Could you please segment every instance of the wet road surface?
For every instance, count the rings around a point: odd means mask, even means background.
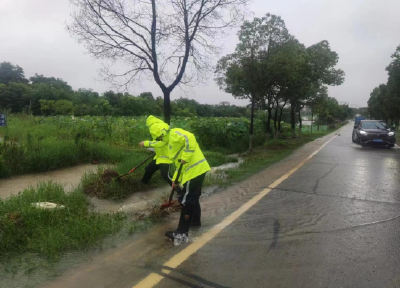
[[[164,266],[166,262],[182,250],[190,246],[174,248],[170,243],[163,241],[158,235],[167,228],[173,228],[176,222],[176,216],[168,223],[158,226],[146,235],[138,235],[129,242],[103,254],[94,256],[91,263],[84,264],[49,283],[46,287],[133,287],[152,273],[163,277],[155,287],[400,287],[400,149],[364,148],[351,143],[351,128],[350,124],[319,152],[253,206],[174,269]],[[191,231],[192,245],[198,242],[202,235],[263,190],[271,186],[274,181],[292,169],[333,136],[329,135],[307,145],[289,157],[243,182],[216,195],[203,199],[203,228]]]
[[[171,278],[164,278],[157,287],[400,287],[400,149],[364,148],[351,144],[351,127],[347,126],[343,132],[301,168],[216,237],[181,265],[178,272],[171,273]]]

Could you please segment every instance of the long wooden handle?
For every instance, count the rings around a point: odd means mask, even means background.
[[[128,174],[132,173],[134,171],[145,163],[150,159],[154,157],[155,154],[153,152],[153,154],[144,160],[139,164],[130,170]]]
[[[179,179],[183,165],[181,162],[179,169],[178,168],[178,172],[177,175],[176,180],[179,181]],[[172,200],[174,193],[174,188],[173,186],[170,194],[168,205],[169,204],[173,201]]]

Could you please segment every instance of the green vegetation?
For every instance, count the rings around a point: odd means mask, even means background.
[[[15,66],[8,62],[2,62],[0,65],[0,103],[1,111],[5,110],[11,113],[26,113],[38,116],[72,115],[77,116],[138,116],[151,115],[163,116],[163,101],[162,97],[154,97],[151,92],[145,92],[138,95],[132,95],[128,93],[120,93],[112,91],[107,91],[101,95],[89,89],[79,89],[74,91],[70,85],[62,79],[35,74],[36,75],[26,80],[22,67]],[[171,116],[190,117],[198,116],[205,117],[245,117],[249,114],[246,107],[201,104],[194,100],[182,98],[171,102]]]
[[[218,185],[222,187],[229,186],[236,182],[244,180],[252,175],[273,164],[278,162],[290,154],[295,150],[307,143],[331,133],[337,129],[331,129],[329,130],[312,133],[305,133],[300,137],[293,139],[272,139],[268,141],[262,146],[255,148],[252,153],[247,154],[243,156],[244,160],[237,169],[230,169],[225,171],[217,172],[218,173],[223,174],[223,177],[206,177],[206,185]]]
[[[228,163],[233,163],[238,162],[238,161],[237,157],[223,155],[223,154],[216,152],[204,151],[204,155],[208,162],[211,167],[214,167],[222,165]]]
[[[382,120],[386,121],[388,124],[396,126],[397,131],[399,131],[400,119],[400,46],[398,46],[394,54],[391,56],[392,60],[388,67],[385,68],[389,75],[388,79],[387,84],[382,84],[377,87],[371,92],[370,97],[368,101],[368,115],[363,113],[363,116],[369,116],[373,119]]]
[[[334,124],[346,120],[352,110],[346,105],[339,105],[336,99],[328,96],[327,85],[342,85],[345,74],[341,69],[336,68],[339,58],[338,54],[331,50],[329,42],[324,40],[308,47],[300,43],[294,36],[290,35],[285,23],[281,17],[268,13],[262,18],[257,17],[249,21],[244,21],[238,33],[239,40],[234,52],[223,57],[218,61],[216,72],[216,81],[221,89],[237,98],[249,100],[251,108],[249,135],[250,134],[249,148],[250,152],[254,145],[254,116],[257,108],[268,111],[265,118],[266,133],[278,139],[283,131],[281,125],[286,106],[290,109],[291,138],[297,137],[295,128],[298,121],[301,129],[302,123],[301,112],[306,105],[310,108],[313,121],[314,111],[318,116],[318,122],[325,121],[326,124]],[[270,127],[273,120],[273,129]]]
[[[78,249],[90,246],[95,244],[105,236],[117,232],[122,226],[125,216],[122,214],[100,214],[89,212],[89,202],[85,195],[79,190],[66,194],[60,185],[52,183],[42,183],[36,188],[30,188],[17,195],[11,197],[5,200],[0,200],[0,257],[18,252],[36,252],[54,259],[61,252],[70,249]],[[45,210],[34,207],[31,203],[40,202],[48,202],[47,201],[66,206],[65,209]]]
[[[71,118],[66,116],[46,117],[38,117],[23,115],[8,117],[8,128],[0,127],[0,137],[5,138],[0,144],[0,178],[20,174],[46,171],[94,161],[100,161],[106,163],[119,163],[126,166],[121,168],[122,172],[131,170],[126,168],[140,162],[145,150],[138,147],[139,142],[146,139],[151,139],[145,123],[145,117],[103,117],[91,116]],[[248,120],[244,118],[202,118],[200,122],[195,118],[173,118],[172,127],[181,127],[194,133],[203,149],[226,154],[246,151],[249,136],[248,129]],[[210,154],[209,160],[212,166],[217,166],[233,160],[220,155]],[[258,120],[256,124],[257,142],[260,146],[264,140],[262,120]]]

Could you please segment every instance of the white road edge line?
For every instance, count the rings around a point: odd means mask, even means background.
[[[337,137],[344,129],[341,130],[341,131],[326,142],[318,149],[311,154],[298,165],[274,182],[267,188],[263,190],[228,216],[218,224],[201,235],[196,242],[193,242],[162,265],[172,269],[162,269],[161,273],[165,275],[169,274],[192,255],[214,238],[222,231],[233,222],[257,203],[273,189],[275,188],[288,178],[319,152],[328,144]],[[153,287],[159,283],[164,277],[162,274],[152,273],[145,278],[132,288],[148,288]]]

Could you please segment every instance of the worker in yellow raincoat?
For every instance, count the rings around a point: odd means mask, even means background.
[[[172,187],[171,166],[173,161],[169,159],[168,152],[168,146],[166,142],[160,141],[160,137],[167,135],[169,129],[169,125],[157,118],[153,116],[149,116],[146,121],[146,124],[150,131],[153,141],[144,141],[140,142],[140,146],[143,147],[150,148],[150,147],[154,148],[155,154],[156,154],[154,158],[145,168],[145,172],[143,176],[142,181],[144,184],[148,184],[154,173],[160,170],[162,178]]]
[[[182,205],[182,209],[179,222],[178,227],[175,231],[169,231],[164,234],[173,241],[175,245],[179,245],[188,241],[188,234],[190,226],[201,226],[201,209],[199,201],[202,186],[206,173],[211,169],[201,150],[193,134],[180,128],[176,128],[170,130],[163,138],[164,142],[168,143],[169,158],[174,161],[176,167],[182,166],[180,179],[176,179],[178,173],[176,170],[173,180],[173,188],[176,182],[180,183],[182,187],[179,197],[179,201]]]

